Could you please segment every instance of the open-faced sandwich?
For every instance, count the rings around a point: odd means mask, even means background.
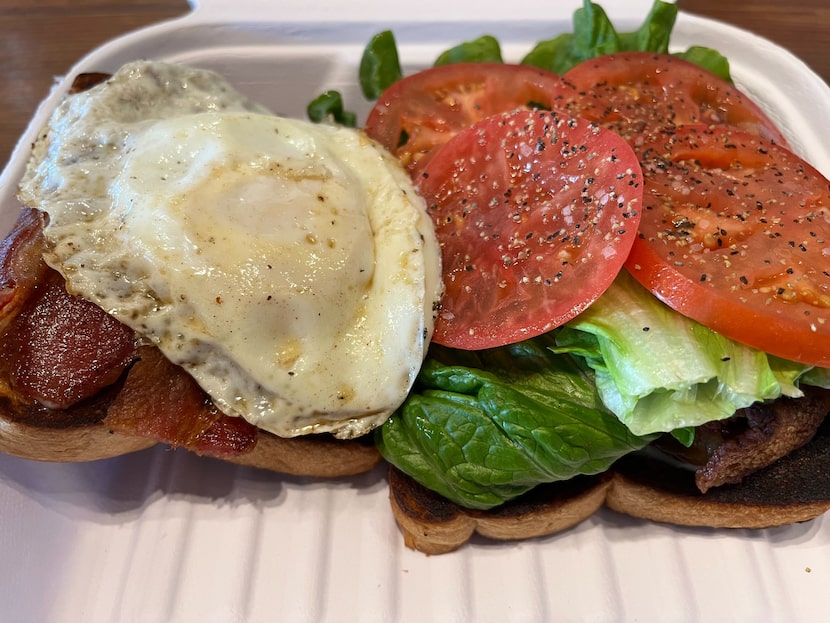
[[[572,527],[604,504],[637,517],[698,526],[763,527],[808,520],[830,509],[830,392],[830,220],[830,181],[790,149],[785,135],[762,109],[722,76],[691,62],[723,59],[695,49],[682,58],[667,54],[667,30],[655,41],[655,22],[673,23],[675,8],[659,1],[639,33],[609,36],[600,9],[588,1],[575,20],[610,37],[589,54],[578,34],[539,44],[521,64],[504,64],[490,37],[449,51],[437,66],[404,78],[369,46],[363,63],[380,69],[381,87],[363,130],[353,129],[337,94],[326,93],[328,125],[280,118],[244,97],[213,72],[164,63],[136,61],[67,95],[39,136],[20,187],[21,215],[0,249],[0,450],[28,458],[69,462],[116,456],[161,442],[230,461],[289,473],[323,477],[357,474],[388,460],[390,500],[408,545],[432,554],[456,549],[474,533],[516,540]]]

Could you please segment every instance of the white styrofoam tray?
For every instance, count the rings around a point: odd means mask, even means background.
[[[44,464],[0,455],[0,620],[14,622],[61,622],[424,621],[827,621],[826,591],[830,583],[830,519],[764,531],[686,529],[643,523],[605,510],[565,534],[509,545],[477,539],[455,553],[433,558],[405,549],[389,509],[383,468],[357,478],[328,482],[285,477],[158,448],[90,464]],[[339,88],[353,108],[366,112],[355,83],[356,65],[368,37],[382,29],[393,28],[406,69],[427,64],[447,46],[488,32],[499,37],[508,60],[517,60],[534,42],[568,29],[578,1],[522,3],[522,19],[505,3],[426,1],[402,7],[374,0],[350,3],[292,1],[264,9],[255,0],[206,0],[189,15],[118,38],[78,62],[69,75],[86,70],[111,71],[127,60],[150,58],[179,61],[219,70],[243,91],[282,114],[303,117],[308,100],[326,88]],[[797,59],[769,42],[726,25],[682,13],[672,42],[678,49],[694,43],[717,47],[731,59],[736,81],[781,122],[797,150],[830,176],[830,88]],[[58,82],[35,115],[0,179],[0,226],[5,232],[18,212],[14,192],[35,133],[68,86],[69,78]],[[635,27],[651,4],[650,0],[605,3],[621,28]]]

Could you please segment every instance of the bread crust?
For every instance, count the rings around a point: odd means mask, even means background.
[[[811,520],[830,510],[830,501],[817,501],[786,505],[759,505],[722,501],[701,496],[684,496],[662,490],[631,478],[621,473],[615,473],[611,485],[607,491],[605,503],[611,509],[631,516],[656,522],[697,527],[760,529],[792,524]]]
[[[407,547],[431,555],[448,553],[459,549],[477,534],[495,540],[521,540],[553,535],[573,527],[591,516],[604,505],[613,510],[636,518],[676,525],[699,527],[759,529],[792,524],[811,520],[830,510],[830,501],[817,501],[783,505],[758,505],[709,499],[702,496],[684,496],[652,486],[617,472],[584,479],[579,487],[541,487],[533,491],[533,499],[523,498],[491,511],[477,511],[464,509],[429,491],[393,467],[389,474],[390,502],[393,513]]]
[[[523,540],[552,534],[571,528],[594,514],[602,505],[611,482],[610,474],[593,477],[581,477],[565,482],[539,486],[525,496],[492,510],[482,511],[465,509],[427,489],[394,467],[390,467],[389,474],[390,501],[393,513],[402,533],[406,546],[427,554],[443,554],[456,550],[472,538],[474,534],[497,540]]]
[[[10,411],[9,403],[0,404],[0,452],[26,459],[48,462],[85,462],[115,457],[148,448],[158,444],[153,439],[109,430],[105,420],[76,426],[48,427],[20,422]],[[285,439],[260,430],[255,447],[246,453],[218,458],[236,464],[249,466],[292,475],[320,478],[335,478],[355,475],[372,470],[381,460],[378,450],[367,440],[337,440],[329,436],[319,436]]]
[[[318,478],[336,478],[357,475],[371,470],[381,461],[381,456],[369,437],[350,440],[339,440],[327,435],[318,435],[290,438],[283,438],[260,430],[255,448],[249,452],[224,458],[228,462],[299,476],[306,476]]]
[[[608,474],[537,487],[529,494],[496,509],[483,511],[464,509],[422,486],[392,466],[389,471],[389,492],[391,508],[407,547],[429,554],[442,554],[457,550],[477,534],[495,540],[522,540],[555,534],[581,523],[604,505],[617,512],[647,520],[685,526],[757,529],[808,521],[830,510],[830,496],[818,491],[816,499],[792,502],[758,503],[749,494],[735,495],[739,488],[731,487],[728,495],[695,495],[691,472],[685,480],[672,473],[656,479],[654,466],[643,460],[623,461]],[[342,441],[324,435],[285,439],[261,431],[253,451],[221,459],[232,463],[299,476],[334,478],[355,475],[372,470],[382,459],[370,439]],[[55,462],[82,462],[115,457],[157,445],[152,439],[111,431],[104,422],[59,428],[51,428],[18,422],[8,413],[8,406],[0,409],[0,452],[31,460]],[[788,461],[804,472],[804,478],[816,480],[805,460],[819,464],[819,470],[830,452],[830,435],[825,430],[815,441],[760,478],[775,478],[775,472],[788,472]]]
[[[8,413],[0,412],[0,452],[26,459],[50,462],[84,462],[113,457],[145,449],[156,444],[154,440],[111,432],[101,423],[65,428],[47,428],[20,423],[9,417]]]

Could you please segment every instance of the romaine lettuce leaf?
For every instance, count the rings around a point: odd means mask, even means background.
[[[591,371],[578,365],[571,356],[553,354],[554,340],[551,334],[489,351],[467,352],[435,348],[419,374],[418,386],[398,411],[376,433],[375,441],[381,453],[388,461],[429,488],[464,507],[482,509],[494,507],[543,483],[568,479],[579,474],[604,473],[617,458],[647,445],[654,437],[636,437],[603,405],[596,391]]]

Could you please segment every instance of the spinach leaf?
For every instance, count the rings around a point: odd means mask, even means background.
[[[693,63],[715,74],[725,80],[732,82],[729,63],[728,59],[717,51],[713,49],[701,46],[692,46],[684,52],[676,54],[676,56]]]
[[[601,55],[625,51],[642,51],[668,54],[670,37],[678,14],[677,6],[672,3],[656,0],[641,26],[633,32],[618,32],[602,8],[589,0],[585,0],[583,6],[573,14],[573,33],[561,34],[554,38],[538,42],[530,52],[522,59],[522,63],[562,74],[582,62]],[[731,82],[728,61],[715,50],[697,46],[677,55],[706,69]]]
[[[391,85],[401,79],[402,71],[399,60],[396,42],[392,31],[386,30],[374,35],[365,48],[361,60],[359,71],[359,80],[362,91],[365,97],[370,100],[375,100]]]
[[[602,55],[616,52],[622,49],[622,43],[619,35],[602,7],[589,1],[585,0],[583,7],[575,12],[573,18],[574,36],[573,40],[574,56],[582,61]]]
[[[307,114],[310,120],[317,123],[331,121],[349,127],[356,127],[357,119],[354,113],[344,110],[343,102],[341,94],[337,91],[333,90],[328,90],[323,93],[310,102],[307,107]]]
[[[551,334],[488,351],[464,352],[434,347],[420,374],[417,388],[401,407],[376,433],[375,442],[385,459],[424,485],[466,508],[490,509],[543,483],[569,479],[580,474],[604,473],[617,458],[647,445],[654,437],[636,437],[602,405],[589,370],[569,356],[555,355],[549,350],[554,344]]]
[[[501,53],[500,45],[497,39],[490,35],[484,35],[474,40],[462,43],[447,50],[438,56],[434,64],[435,66],[459,63],[482,63],[487,62],[502,63],[503,59]]]
[[[575,46],[573,33],[563,33],[552,39],[539,41],[521,61],[522,64],[536,67],[561,74],[585,59],[576,56],[573,50]]]
[[[633,32],[620,34],[622,50],[635,51],[649,51],[663,54],[668,53],[670,37],[678,14],[677,5],[656,0],[640,28]]]
[[[573,33],[561,34],[553,39],[540,41],[534,47],[522,60],[522,64],[534,66],[557,73],[562,74],[579,63],[603,54],[609,54],[622,50],[622,44],[619,35],[603,9],[589,0],[585,0],[582,8],[575,10],[573,17]]]

